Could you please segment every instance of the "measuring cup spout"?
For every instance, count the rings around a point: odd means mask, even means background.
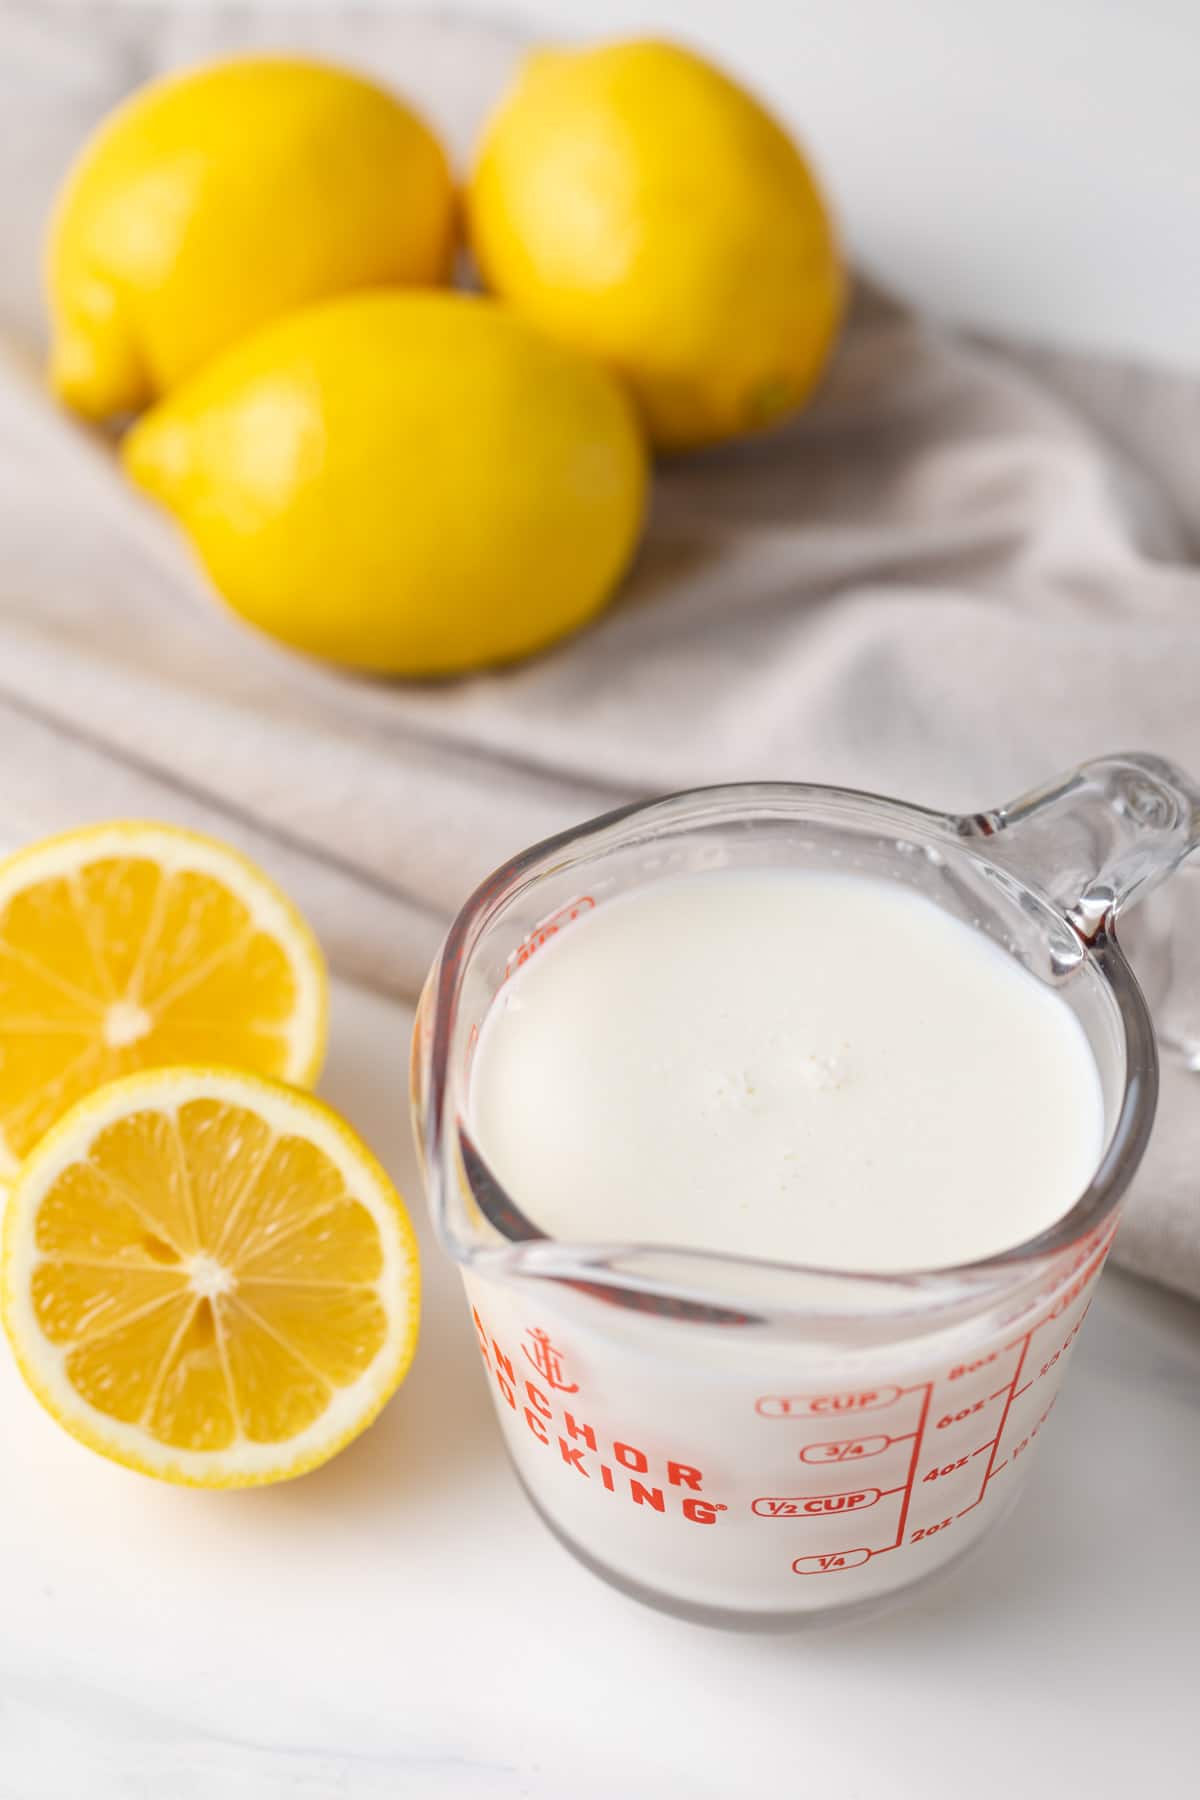
[[[1158,886],[1200,845],[1200,787],[1168,760],[1152,754],[1128,753],[1097,758],[999,808],[964,819],[965,835],[987,837],[989,856],[1044,894],[1063,912],[1086,942],[1106,932],[1126,907]]]

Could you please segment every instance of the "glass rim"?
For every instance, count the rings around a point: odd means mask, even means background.
[[[1102,1231],[1118,1208],[1146,1148],[1157,1104],[1158,1060],[1153,1026],[1142,991],[1107,921],[1085,939],[1056,901],[987,853],[997,815],[944,813],[866,791],[821,784],[774,781],[721,784],[687,789],[618,807],[534,844],[503,863],[477,887],[454,918],[430,977],[422,1007],[432,1005],[428,1091],[423,1098],[425,1167],[438,1234],[459,1263],[502,1274],[638,1290],[687,1309],[698,1292],[714,1294],[711,1277],[719,1269],[734,1277],[720,1291],[736,1290],[738,1270],[749,1280],[765,1271],[814,1284],[857,1283],[878,1293],[895,1292],[898,1311],[960,1301],[973,1291],[1013,1285]],[[460,979],[484,930],[517,895],[554,870],[556,858],[613,835],[613,848],[636,842],[638,825],[651,837],[724,819],[763,824],[771,816],[793,820],[825,810],[905,827],[928,845],[958,852],[1003,875],[1005,884],[1068,932],[1116,1005],[1125,1056],[1124,1083],[1115,1119],[1094,1175],[1074,1203],[1046,1229],[1000,1252],[966,1262],[895,1272],[876,1272],[800,1264],[657,1242],[595,1242],[554,1237],[537,1231],[482,1248],[456,1237],[446,1216],[447,1173],[442,1166],[450,1137],[481,1168],[492,1196],[518,1221],[525,1217],[473,1144],[452,1063]],[[668,1258],[697,1273],[695,1283],[642,1275],[625,1265]],[[854,1314],[854,1307],[820,1308],[804,1301],[795,1306],[767,1304],[773,1318],[789,1312],[823,1319]]]

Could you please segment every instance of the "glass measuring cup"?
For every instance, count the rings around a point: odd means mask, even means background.
[[[759,1628],[869,1607],[959,1557],[1006,1509],[1021,1487],[1116,1229],[1121,1201],[1146,1146],[1157,1100],[1157,1055],[1147,1004],[1116,936],[1117,919],[1200,845],[1200,791],[1161,758],[1133,754],[1099,759],[1001,809],[951,816],[852,791],[784,783],[699,789],[610,814],[515,857],[482,885],[456,918],[423,992],[414,1038],[413,1100],[430,1204],[442,1244],[460,1264],[481,1355],[509,1454],[530,1499],[550,1528],[590,1568],[640,1599],[695,1619]],[[593,907],[639,884],[696,869],[777,866],[854,870],[908,885],[985,933],[1074,1009],[1102,1077],[1107,1146],[1091,1185],[1059,1222],[1032,1240],[973,1264],[902,1275],[843,1274],[654,1244],[602,1245],[548,1239],[492,1175],[470,1133],[470,1057],[489,1006],[512,971]],[[1171,935],[1146,908],[1145,962],[1162,990],[1170,984]],[[1020,1130],[1020,1121],[997,1117],[996,1131]]]

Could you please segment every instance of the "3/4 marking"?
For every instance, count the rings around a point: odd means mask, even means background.
[[[881,1434],[862,1438],[853,1438],[805,1445],[799,1452],[799,1460],[807,1464],[850,1463],[882,1453],[893,1444],[904,1440]]]
[[[848,1551],[796,1558],[791,1565],[793,1572],[803,1575],[832,1573],[864,1565],[872,1555],[871,1549],[857,1548]]]

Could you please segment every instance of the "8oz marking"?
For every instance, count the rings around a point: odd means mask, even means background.
[[[999,1352],[993,1351],[979,1359],[969,1363],[954,1366],[949,1370],[947,1379],[953,1381],[975,1372],[995,1362],[998,1358]]]

